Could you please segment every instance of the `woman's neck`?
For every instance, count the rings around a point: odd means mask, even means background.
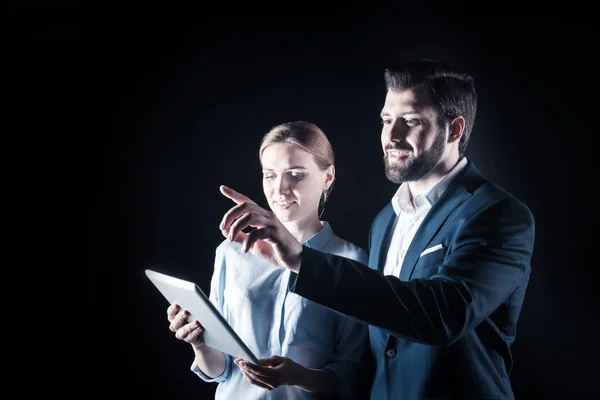
[[[301,244],[316,234],[323,227],[321,223],[318,218],[312,219],[305,221],[295,221],[287,223],[284,223],[284,225],[290,232]]]

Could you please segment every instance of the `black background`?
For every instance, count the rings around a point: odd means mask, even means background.
[[[585,259],[584,220],[590,225],[594,181],[586,177],[584,143],[589,147],[598,125],[596,116],[587,109],[596,97],[590,85],[598,71],[583,57],[592,52],[593,25],[565,15],[550,17],[465,16],[461,9],[385,9],[373,12],[348,5],[327,17],[297,10],[277,16],[238,10],[232,4],[227,13],[198,9],[173,12],[139,10],[85,11],[69,8],[27,9],[17,37],[28,40],[19,52],[34,75],[39,101],[58,108],[66,106],[77,129],[71,142],[79,151],[73,174],[83,174],[76,189],[86,194],[83,204],[88,210],[88,278],[98,290],[90,292],[90,307],[98,310],[95,320],[102,339],[81,350],[79,365],[95,365],[87,375],[91,393],[129,394],[156,399],[211,398],[216,386],[202,382],[188,370],[193,356],[187,345],[176,340],[167,328],[165,301],[143,276],[145,266],[159,264],[208,288],[215,247],[222,239],[217,225],[231,203],[218,192],[219,184],[227,184],[264,205],[257,152],[261,135],[280,122],[303,119],[316,123],[328,134],[336,153],[337,182],[324,215],[338,235],[366,247],[369,223],[397,189],[385,179],[381,161],[379,113],[384,99],[383,68],[396,62],[419,57],[438,58],[474,74],[480,101],[475,126],[467,153],[482,172],[528,204],[536,217],[537,231],[531,281],[514,345],[515,366],[511,377],[517,399],[546,398],[580,398],[595,391],[598,368],[593,327],[597,314],[591,273],[595,265]],[[340,12],[356,11],[356,15],[338,16]]]

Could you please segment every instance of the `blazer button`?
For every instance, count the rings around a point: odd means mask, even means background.
[[[385,354],[390,358],[394,358],[395,357],[397,353],[395,349],[388,349]]]

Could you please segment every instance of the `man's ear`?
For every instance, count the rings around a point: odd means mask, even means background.
[[[457,116],[450,122],[449,127],[449,134],[448,141],[449,143],[458,142],[462,136],[465,128],[465,119],[461,116]]]

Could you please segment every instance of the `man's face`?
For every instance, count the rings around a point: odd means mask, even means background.
[[[386,175],[390,181],[399,184],[408,181],[419,180],[429,173],[442,159],[446,148],[447,128],[438,126],[437,117],[437,110],[434,104],[423,95],[411,89],[400,91],[392,90],[388,91],[381,115],[383,126],[381,136]]]

